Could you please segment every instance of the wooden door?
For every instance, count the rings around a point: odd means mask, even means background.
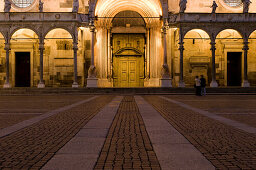
[[[230,86],[241,86],[241,78],[242,74],[241,70],[242,60],[242,52],[228,52],[227,55],[227,85]]]
[[[113,37],[113,69],[114,87],[143,87],[144,85],[144,80],[145,76],[144,71],[145,71],[144,66],[145,68],[144,61],[144,48],[145,38],[143,34],[114,34]]]
[[[16,52],[15,55],[15,83],[16,87],[30,87],[30,52]]]

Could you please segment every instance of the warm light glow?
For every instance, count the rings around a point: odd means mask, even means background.
[[[96,7],[95,14],[96,15],[100,17],[113,17],[118,13],[122,11],[129,10],[138,12],[142,17],[158,17],[162,15],[162,11],[161,4],[160,0],[114,0],[98,0]]]
[[[242,37],[239,32],[233,29],[228,29],[221,31],[217,36],[217,38],[242,38]]]
[[[185,35],[185,38],[210,38],[208,34],[203,30],[199,29],[194,29],[190,31]],[[192,33],[197,33],[197,35],[196,35]]]

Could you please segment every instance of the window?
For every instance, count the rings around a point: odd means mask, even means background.
[[[223,0],[227,6],[228,5],[230,7],[240,7],[242,4],[242,0]]]
[[[30,6],[34,1],[35,0],[12,0],[12,1],[15,5],[16,6],[20,8],[26,8]]]

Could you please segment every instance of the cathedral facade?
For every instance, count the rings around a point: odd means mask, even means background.
[[[49,87],[168,87],[189,87],[194,85],[195,76],[203,75],[206,79],[208,86],[213,87],[240,86],[245,87],[256,86],[256,2],[247,0],[203,0],[73,0],[0,0],[0,87],[6,88],[15,87],[36,87],[40,88]]]

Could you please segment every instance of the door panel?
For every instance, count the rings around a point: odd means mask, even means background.
[[[113,53],[119,52],[121,49],[122,53],[121,54],[115,55],[113,57],[113,69],[114,87],[143,87],[144,85],[144,57],[143,52],[144,54],[144,48],[145,38],[143,34],[113,34]],[[140,53],[136,52],[140,50]]]
[[[30,53],[28,52],[16,52],[15,55],[15,86],[18,87],[30,87]]]
[[[240,52],[228,52],[227,57],[227,85],[230,86],[241,86],[241,67],[242,53]]]

